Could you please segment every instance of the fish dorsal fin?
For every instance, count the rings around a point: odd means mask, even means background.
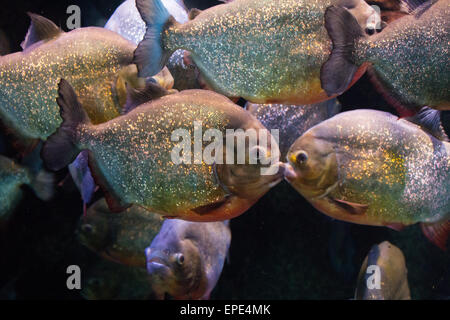
[[[123,109],[123,114],[126,114],[133,110],[140,105],[141,105],[152,100],[154,100],[166,95],[170,94],[168,91],[159,85],[153,82],[148,82],[145,88],[140,90],[133,88],[127,83],[126,87],[127,89],[127,98],[126,103]]]
[[[441,140],[448,141],[449,137],[446,134],[442,125],[441,116],[441,111],[436,110],[428,107],[423,107],[417,114],[413,116],[405,119],[418,125],[424,129],[432,135]]]
[[[429,8],[435,4],[438,0],[430,0],[426,1],[420,0],[403,0],[403,2],[407,7],[410,15],[412,15],[416,17],[416,18],[420,18],[421,15],[426,12]]]
[[[28,12],[28,14],[31,20],[31,23],[27,33],[25,39],[21,44],[22,49],[24,50],[35,43],[40,41],[53,39],[63,32],[58,26],[48,19],[39,15]]]

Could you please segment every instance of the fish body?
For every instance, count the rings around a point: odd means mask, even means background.
[[[155,298],[148,277],[147,270],[144,268],[121,265],[110,261],[98,258],[93,265],[88,268],[82,277],[81,296],[88,300],[146,300]]]
[[[45,140],[48,136],[55,132],[62,120],[55,100],[57,96],[57,84],[61,78],[70,79],[92,121],[96,123],[104,122],[120,115],[120,99],[124,100],[124,92],[120,93],[115,87],[120,77],[122,81],[126,80],[132,83],[138,81],[135,66],[131,65],[135,48],[134,44],[113,32],[102,28],[92,27],[76,29],[70,32],[64,33],[50,21],[40,16],[32,15],[32,25],[23,46],[26,47],[23,51],[0,57],[0,115],[5,124],[25,138],[36,138]],[[47,37],[36,42],[34,30],[46,27],[54,31]]]
[[[168,95],[139,106],[125,115],[98,126],[92,125],[76,99],[75,93],[67,82],[62,81],[60,85],[60,97],[57,102],[61,105],[68,129],[61,128],[44,147],[42,155],[50,169],[58,170],[65,166],[82,150],[88,150],[91,169],[97,183],[106,191],[108,203],[113,210],[120,210],[130,205],[135,204],[162,215],[197,221],[210,221],[225,220],[243,213],[275,184],[280,181],[281,176],[277,171],[272,174],[263,175],[261,169],[267,166],[260,161],[256,163],[226,164],[226,156],[222,157],[224,164],[208,162],[189,155],[195,143],[203,156],[206,148],[212,144],[205,141],[199,142],[208,129],[214,129],[222,136],[210,138],[221,145],[227,134],[227,129],[250,129],[257,135],[266,137],[265,157],[275,159],[279,153],[277,143],[273,142],[270,135],[257,119],[225,97],[207,90],[187,90],[180,93]],[[174,154],[178,155],[182,152],[188,158],[186,162],[173,160]],[[195,132],[195,121],[202,123],[200,129]],[[188,151],[177,151],[181,143]],[[176,129],[183,135],[172,138]],[[66,129],[72,132],[69,136],[65,134]],[[229,149],[232,154],[237,151]]]
[[[435,137],[418,125],[385,112],[370,110],[358,110],[342,113],[317,125],[309,130],[292,145],[288,153],[288,158],[293,170],[286,176],[291,185],[318,209],[334,218],[359,224],[397,226],[423,222],[428,224],[435,223],[443,223],[445,227],[441,231],[447,230],[450,210],[450,144]]]
[[[23,196],[22,186],[27,185],[31,188],[40,199],[44,200],[48,200],[51,198],[53,189],[53,179],[51,174],[44,171],[40,171],[36,173],[30,168],[19,164],[13,160],[3,156],[0,156],[0,219],[4,219],[7,220],[19,203]]]
[[[251,113],[268,129],[275,129],[279,130],[279,139],[280,159],[285,160],[290,146],[294,143],[296,139],[313,126],[335,115],[340,111],[341,107],[336,98],[312,105],[289,105],[271,104],[261,105],[249,103],[246,104],[246,109]]]
[[[408,15],[391,23],[380,33],[370,37],[364,36],[356,22],[350,23],[351,15],[347,14],[340,8],[334,7],[329,9],[325,16],[326,25],[335,44],[336,52],[324,66],[324,75],[323,82],[328,83],[336,82],[340,74],[345,76],[346,70],[352,68],[351,64],[342,63],[343,59],[355,63],[355,68],[365,63],[370,63],[370,71],[376,86],[380,89],[387,101],[397,108],[401,115],[407,115],[425,106],[440,110],[450,110],[450,67],[448,62],[450,58],[448,47],[450,39],[450,1],[446,0],[438,1],[429,1]],[[328,94],[337,94],[340,90],[328,90]],[[345,89],[345,82],[340,88]],[[345,26],[341,23],[346,20]]]
[[[167,294],[176,299],[208,299],[220,276],[228,251],[231,240],[231,233],[227,222],[213,222],[205,223],[191,222],[174,219],[165,221],[160,232],[146,250],[147,268],[156,297],[162,298]]]
[[[90,249],[100,254],[103,258],[126,265],[145,268],[146,262],[144,251],[148,245],[158,233],[163,222],[160,216],[149,212],[144,209],[134,206],[121,213],[111,213],[104,198],[94,203],[88,210],[86,215],[82,217],[78,233],[81,242]]]
[[[361,267],[358,279],[358,284],[355,293],[355,300],[411,300],[407,276],[407,271],[405,258],[401,250],[387,241],[385,241],[377,245],[374,245],[370,250]]]
[[[165,64],[171,53],[178,49],[188,50],[193,61],[200,71],[203,79],[212,89],[229,97],[241,97],[254,103],[310,104],[322,101],[330,98],[321,87],[320,72],[321,67],[328,59],[332,44],[323,23],[325,9],[332,4],[340,4],[345,5],[345,1],[321,0],[310,1],[302,0],[238,0],[215,6],[201,12],[192,20],[183,24],[173,22],[159,0],[137,0],[136,5],[148,27],[146,37],[139,45],[134,57],[141,76],[150,76],[158,72]],[[364,25],[370,16],[377,13],[363,1],[346,1],[346,4]],[[362,69],[355,73],[355,79],[362,75]]]

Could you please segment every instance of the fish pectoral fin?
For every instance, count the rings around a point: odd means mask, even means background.
[[[58,26],[48,19],[39,15],[31,13],[28,14],[31,20],[31,24],[24,40],[21,44],[22,49],[24,50],[35,43],[40,41],[53,39],[63,32]]]
[[[189,10],[188,15],[188,19],[190,20],[194,20],[202,11],[202,10],[195,8],[193,8]]]
[[[387,227],[394,230],[399,231],[403,230],[405,227],[405,225],[401,223],[392,223],[390,224],[386,224],[386,228]]]
[[[207,214],[212,211],[215,210],[216,210],[223,206],[228,202],[228,198],[225,198],[225,199],[209,204],[202,206],[197,207],[191,210],[198,214],[203,215]]]
[[[369,206],[368,205],[355,203],[349,202],[344,200],[340,200],[332,198],[330,198],[332,202],[336,204],[336,205],[352,215],[361,215],[365,214]]]

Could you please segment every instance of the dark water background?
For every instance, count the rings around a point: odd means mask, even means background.
[[[427,241],[417,224],[399,232],[384,228],[353,225],[333,220],[318,212],[284,181],[267,194],[250,210],[231,222],[232,236],[230,263],[225,265],[221,278],[212,295],[212,299],[347,299],[353,296],[358,271],[365,256],[372,245],[387,240],[400,248],[405,254],[412,299],[441,299],[450,297],[450,253],[444,253]],[[66,267],[75,264],[84,269],[96,261],[97,257],[79,244],[74,232],[82,211],[81,200],[73,184],[69,183],[59,189],[54,201],[45,203],[36,199],[28,189],[24,199],[8,224],[0,226],[0,297],[24,299],[82,299],[78,291],[69,291],[66,287]],[[64,28],[67,17],[66,8],[73,4],[80,6],[82,13],[82,26],[96,25],[101,27],[121,2],[116,0],[66,1],[25,0],[8,1],[2,0],[0,12],[0,27],[9,37],[12,51],[18,51],[28,29],[29,19],[24,12],[29,11],[43,15]],[[375,108],[393,112],[373,89],[366,76],[339,99],[345,110],[357,108]],[[219,2],[203,0],[185,0],[186,6],[204,9]],[[12,149],[8,145],[2,146],[4,154],[13,156]],[[62,173],[60,179],[64,178],[66,173]]]

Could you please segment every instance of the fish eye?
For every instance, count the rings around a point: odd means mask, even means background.
[[[306,163],[308,159],[308,155],[305,151],[301,151],[298,153],[297,154],[295,158],[295,162],[299,165],[302,165]]]
[[[367,27],[365,30],[366,34],[371,35],[373,35],[375,33],[375,29],[371,27]]]
[[[183,254],[180,253],[176,255],[176,261],[179,265],[183,265],[183,264],[185,260],[185,258]]]
[[[84,224],[82,227],[82,231],[89,234],[92,234],[94,230],[93,229],[92,225],[88,224]]]

